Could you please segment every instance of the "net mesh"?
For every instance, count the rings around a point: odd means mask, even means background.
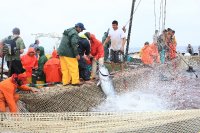
[[[158,133],[165,132],[171,132],[192,133],[196,133],[200,132],[200,110],[188,110],[186,111],[173,111],[155,112],[133,113],[110,113],[108,112],[104,113],[86,112],[74,113],[76,112],[64,113],[32,113],[6,114],[0,114],[1,119],[0,123],[0,127],[1,132],[6,132],[10,131],[15,132],[68,132],[126,132],[146,132],[151,133],[160,132]]]
[[[102,102],[105,97],[105,96],[101,89],[94,84],[92,85],[84,85],[80,87],[76,87],[70,86],[63,87],[62,85],[58,85],[53,87],[42,88],[39,92],[34,94],[32,93],[26,94],[23,92],[25,94],[21,94],[21,101],[26,104],[23,104],[25,105],[19,104],[21,105],[19,109],[22,110],[20,109],[24,107],[30,112],[72,112],[89,111],[89,109],[97,105]]]
[[[183,86],[191,90],[187,92],[192,92],[191,96],[186,95],[184,96],[181,92],[176,92],[176,96],[180,94],[181,99],[176,99],[176,97],[167,100],[175,100],[172,104],[174,107],[176,104],[176,111],[146,112],[123,113],[121,112],[85,112],[101,103],[106,98],[101,89],[94,84],[88,85],[83,85],[82,87],[64,86],[58,85],[51,87],[41,88],[39,93],[34,94],[32,93],[20,92],[21,98],[18,104],[19,110],[21,113],[12,114],[8,113],[0,113],[0,131],[3,132],[68,132],[140,132],[148,132],[152,133],[159,132],[171,132],[192,133],[196,133],[200,132],[200,104],[199,100],[200,92],[199,88],[200,84],[199,79],[195,79],[195,82],[192,87],[189,85],[185,84],[185,82],[177,83],[181,88]],[[152,71],[152,68],[144,67],[146,68],[130,69],[125,71],[123,75],[113,78],[115,88],[118,93],[122,93],[128,89],[134,90],[135,89],[145,88],[150,85],[148,80],[146,85],[143,81],[151,78],[153,76],[158,78],[161,72],[163,74],[169,78],[177,76],[185,76],[180,74],[180,72],[187,69],[187,66],[178,58],[168,65],[161,65],[156,68],[157,71]],[[165,90],[165,87],[169,87],[177,89],[174,83],[170,81],[163,82],[158,80],[158,82],[162,82],[160,88],[167,98],[173,95]],[[187,62],[191,63],[195,68],[199,68],[199,58],[191,58],[186,58]],[[189,80],[186,78],[187,83],[194,82],[194,80]],[[175,67],[179,68],[178,71],[172,71]],[[177,110],[178,109],[197,109],[195,110]],[[166,69],[169,71],[162,71]],[[155,78],[153,78],[153,79],[155,83]],[[67,112],[65,113],[59,113],[61,112]],[[182,103],[179,102],[182,100]],[[35,113],[28,113],[33,112]]]

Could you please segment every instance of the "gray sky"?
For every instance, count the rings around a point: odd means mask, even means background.
[[[119,20],[119,26],[121,27],[126,24],[129,19],[132,0],[62,0],[1,0],[0,9],[0,15],[1,19],[0,24],[0,38],[3,38],[10,34],[14,27],[19,27],[21,30],[21,35],[24,40],[27,47],[34,41],[34,36],[31,36],[31,33],[46,33],[55,32],[61,34],[63,30],[71,27],[75,25],[75,23],[80,22],[84,23],[87,30],[95,34],[99,40],[101,40],[103,33],[110,27],[113,20]],[[193,45],[200,45],[200,17],[200,0],[167,0],[167,9],[166,28],[170,27],[176,31],[176,37],[179,45],[183,46],[189,43]],[[152,42],[152,35],[155,29],[154,12],[153,0],[142,0],[134,16],[130,48],[131,46],[131,51],[136,47],[142,47],[144,42],[147,41]],[[44,45],[47,51],[53,48],[54,39],[48,39],[41,38],[41,45]],[[160,0],[156,0],[157,28],[159,24],[158,22],[159,16],[159,8]],[[140,0],[136,0],[136,6],[139,1]]]

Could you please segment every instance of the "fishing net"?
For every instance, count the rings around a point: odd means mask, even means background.
[[[88,112],[106,99],[106,97],[102,91],[95,83],[90,85],[86,84],[80,87],[56,85],[57,86],[41,88],[38,93],[32,94],[34,93],[19,92],[21,97],[20,101],[18,105],[20,113],[15,114],[5,113],[0,114],[1,121],[0,122],[0,131],[3,132],[75,132],[153,132],[171,132],[192,133],[196,133],[200,132],[200,103],[199,99],[200,93],[200,80],[195,78],[193,73],[188,74],[185,72],[188,66],[183,63],[179,57],[176,60],[153,68],[149,67],[142,67],[137,69],[129,69],[120,75],[115,76],[113,80],[115,88],[118,94],[126,92],[130,90],[135,90],[143,88],[147,89],[152,88],[161,96],[167,97],[166,101],[170,102],[169,109],[174,111],[146,112],[134,112],[130,113],[128,112],[124,113],[120,112]],[[199,66],[199,59],[189,57],[185,60],[193,65],[198,74]],[[173,88],[170,90],[165,88]]]
[[[169,132],[178,133],[200,133],[200,110],[189,110],[187,111],[173,111],[155,112],[133,113],[113,113],[115,112],[110,113],[106,112],[107,113],[84,112],[80,113],[76,112],[64,113],[30,113],[8,114],[0,114],[1,119],[0,123],[0,127],[1,132],[29,132],[71,132],[69,133],[76,132],[92,132],[90,133],[97,132],[139,132],[143,133],[144,132],[153,133],[157,132],[158,133],[164,132],[169,133]]]
[[[38,93],[32,94],[34,93],[30,93],[26,94],[25,92],[22,92],[20,101],[21,100],[24,104],[23,106],[22,103],[19,109],[23,107],[27,109],[30,112],[70,112],[89,111],[89,109],[99,104],[105,97],[105,96],[101,89],[94,84],[92,85],[84,85],[80,87],[68,86],[57,85],[52,87],[49,87],[41,88]]]

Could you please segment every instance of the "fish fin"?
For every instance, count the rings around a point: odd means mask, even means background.
[[[101,82],[99,80],[97,83],[97,86],[100,86]]]

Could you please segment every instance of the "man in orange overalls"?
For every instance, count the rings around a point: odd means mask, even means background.
[[[22,56],[21,55],[21,60],[23,67],[26,71],[26,74],[29,81],[27,82],[30,83],[31,83],[32,71],[32,69],[37,69],[38,67],[38,61],[36,56],[36,52],[35,52],[34,48],[30,47],[32,48],[29,48],[27,54],[26,54]]]
[[[157,63],[160,63],[160,55],[159,55],[157,43],[152,43],[150,46],[152,50],[153,57],[153,61]]]
[[[22,74],[18,74],[20,75],[14,74],[9,78],[1,82],[0,83],[0,112],[6,112],[6,106],[8,106],[11,113],[12,112],[17,112],[17,105],[16,103],[19,99],[19,94],[16,93],[16,89],[18,88],[25,91],[37,92],[33,90],[30,87],[26,86],[25,86],[27,78],[26,74],[24,73]]]
[[[171,42],[170,49],[171,49],[170,54],[170,59],[172,59],[176,58],[176,48],[177,44],[175,36],[175,32],[173,29],[172,34]]]
[[[47,61],[44,66],[44,72],[46,76],[46,82],[49,83],[55,83],[62,82],[62,78],[61,67],[59,57],[56,50],[54,50],[52,54],[52,58]]]
[[[145,42],[144,46],[141,51],[141,58],[142,62],[146,65],[150,65],[153,64],[153,56],[152,58],[153,55],[151,47],[149,46],[149,42]]]

